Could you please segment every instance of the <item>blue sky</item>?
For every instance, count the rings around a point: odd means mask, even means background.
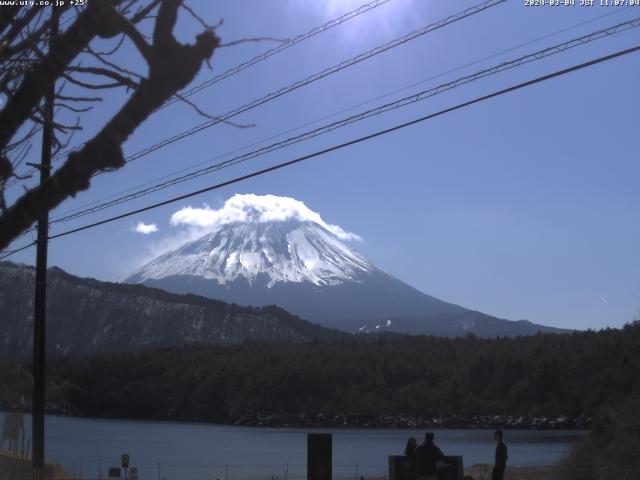
[[[636,317],[640,304],[639,148],[640,54],[634,54],[497,98],[308,162],[133,217],[50,242],[49,262],[78,275],[113,281],[129,273],[179,233],[168,223],[172,213],[184,206],[218,208],[234,193],[274,194],[299,199],[329,222],[361,236],[365,240],[352,245],[378,266],[430,295],[496,316],[570,328],[618,327]],[[400,46],[237,117],[235,121],[257,126],[242,129],[220,124],[140,159],[120,171],[96,177],[91,188],[59,207],[53,216],[174,172],[519,45],[603,15],[607,16],[387,97],[393,99],[640,15],[640,7],[525,7],[523,1],[511,1]],[[477,3],[467,1],[393,0],[387,4],[309,40],[191,97],[202,108],[214,114],[224,113],[279,88]],[[409,107],[344,128],[318,138],[87,217],[51,228],[55,233],[224,180],[433,112],[524,80],[637,44],[640,30],[634,29],[544,60],[461,87]],[[250,1],[216,2],[193,0],[189,4],[210,23],[225,19],[218,32],[224,42],[249,37],[293,37],[360,5],[363,1]],[[187,106],[179,103],[156,113],[124,146],[127,155],[203,121]],[[213,71],[203,68],[194,84],[203,81],[275,45],[267,41],[219,49],[212,58]],[[104,103],[84,119],[85,130],[74,143],[89,137],[126,97],[125,92],[110,92]],[[183,14],[177,33],[181,40],[191,41],[201,27]],[[130,47],[121,53],[120,62],[134,66],[140,61]],[[158,231],[145,235],[133,232],[136,223],[157,224]],[[11,260],[34,264],[34,249],[15,255]],[[353,113],[380,104],[379,100],[349,111]],[[18,190],[8,193],[10,202]]]

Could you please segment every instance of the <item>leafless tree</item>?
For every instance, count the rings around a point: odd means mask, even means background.
[[[121,145],[155,110],[189,84],[205,62],[209,61],[220,42],[213,26],[209,26],[181,0],[91,0],[74,12],[61,7],[0,7],[0,98],[4,99],[0,114],[0,250],[5,248],[36,221],[39,216],[54,208],[64,200],[90,187],[90,178],[99,171],[118,169],[125,164]],[[110,118],[106,118],[97,134],[67,155],[45,183],[25,191],[10,206],[4,203],[4,190],[6,186],[22,180],[17,170],[28,154],[32,141],[44,123],[50,122],[54,132],[54,153],[65,149],[73,132],[82,128],[81,115],[101,100],[101,91],[114,88],[124,88],[131,93],[121,108]],[[175,38],[173,32],[181,8],[204,27],[193,44],[181,44]],[[43,110],[43,100],[53,81],[57,81],[55,108],[77,114],[78,121],[64,123],[49,119]],[[118,63],[113,56],[120,48],[135,48],[147,64],[137,72]],[[60,14],[73,18],[72,23],[57,35],[51,37],[51,24]],[[97,50],[95,43],[107,40],[112,46],[107,50]]]

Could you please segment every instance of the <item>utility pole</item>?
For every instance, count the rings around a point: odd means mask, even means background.
[[[45,315],[46,299],[47,252],[48,242],[48,211],[39,217],[38,222],[36,264],[36,276],[34,314],[33,375],[32,428],[33,450],[32,463],[34,480],[45,480],[44,449],[45,391],[45,371],[46,319]],[[41,164],[37,166],[40,170],[40,181],[41,185],[49,179],[50,175],[53,138],[53,126],[55,87],[55,79],[53,79],[44,98],[43,118]],[[51,53],[53,43],[58,33],[58,16],[55,6],[52,6],[49,42],[48,48]]]

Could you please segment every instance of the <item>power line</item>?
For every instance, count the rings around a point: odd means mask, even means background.
[[[201,91],[260,62],[318,34],[326,31],[386,3],[392,0],[377,0],[372,2],[364,4],[338,18],[331,20],[320,26],[315,27],[305,33],[300,34],[288,41],[230,69],[196,86],[180,92],[180,96],[184,98],[188,97]],[[158,109],[164,108],[180,100],[180,97],[174,97]]]
[[[192,135],[217,124],[228,120],[238,115],[284,95],[290,92],[345,69],[379,54],[463,19],[505,2],[507,0],[487,0],[481,3],[400,37],[365,52],[359,55],[273,92],[215,118],[207,121],[137,152],[125,158],[125,162],[129,163],[168,145]],[[98,172],[92,176],[100,175],[105,172]],[[59,155],[67,155],[72,150]]]
[[[397,131],[405,128],[490,99],[540,83],[626,55],[639,51],[640,45],[636,46],[553,72],[491,93],[421,117],[336,145],[266,168],[201,189],[141,208],[50,236],[49,240],[73,234],[163,206],[252,178],[274,171],[335,151]],[[25,249],[32,245],[26,245],[19,250]],[[7,254],[0,259],[6,258]]]
[[[32,242],[23,246],[9,251],[4,253],[1,257],[0,255],[0,260],[2,260],[19,252],[27,249],[37,244],[35,243],[37,242]]]
[[[350,67],[384,52],[475,14],[479,13],[505,2],[507,0],[485,0],[485,1],[448,17],[402,36],[384,44],[376,47],[324,70],[288,85],[234,109],[173,136],[156,143],[126,157],[125,162],[130,163],[159,149],[213,126],[227,121],[234,117],[314,82]],[[59,155],[68,155],[72,150]],[[100,175],[105,172],[97,172],[94,176]]]
[[[304,33],[300,34],[276,47],[268,50],[256,56],[251,59],[231,68],[220,74],[198,85],[179,93],[180,96],[175,96],[155,111],[160,110],[180,100],[181,97],[185,98],[212,86],[221,81],[245,70],[256,64],[261,62],[301,42],[331,29],[389,2],[393,0],[374,0],[348,12],[337,18],[331,20]],[[85,141],[69,150],[57,154],[53,159],[55,161],[65,157],[70,153],[79,149],[87,143]],[[61,25],[66,24],[77,16],[71,17],[62,22]],[[15,181],[7,185],[6,189],[19,182]],[[31,174],[37,170],[33,169],[24,174]]]
[[[216,156],[212,158],[181,169],[174,172],[127,189],[118,193],[109,195],[98,200],[65,211],[58,215],[57,219],[72,213],[87,209],[92,206],[122,195],[155,182],[172,177],[186,171],[222,158],[287,134],[357,108],[391,96],[411,88],[464,69],[510,52],[546,39],[609,16],[620,14],[620,13],[632,7],[627,6],[623,8],[614,10],[594,17],[590,19],[569,26],[534,39],[481,58],[411,84],[338,111],[270,136]],[[27,230],[17,238],[26,234],[31,230]]]
[[[58,218],[51,221],[52,224],[64,222],[79,218],[113,206],[118,205],[184,182],[249,160],[300,142],[305,141],[368,118],[418,102],[480,79],[548,57],[591,42],[603,38],[640,26],[640,16],[638,18],[615,25],[517,58],[460,78],[377,107],[345,118],[320,127],[227,160],[140,190]]]
[[[130,163],[159,149],[218,124],[229,120],[234,117],[314,82],[352,66],[377,55],[434,31],[505,2],[507,0],[487,0],[481,3],[400,37],[319,72],[266,95],[251,102],[228,112],[211,120],[206,121],[189,129],[150,146],[127,157],[124,162]]]

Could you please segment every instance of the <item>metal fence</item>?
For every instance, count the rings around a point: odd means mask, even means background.
[[[307,463],[264,463],[226,464],[203,461],[197,462],[181,462],[161,461],[136,464],[136,476],[125,476],[124,471],[119,479],[109,478],[109,467],[119,464],[120,457],[105,457],[92,460],[86,459],[71,461],[65,465],[65,473],[58,476],[55,480],[126,480],[190,480],[302,480],[307,478]],[[520,466],[508,465],[504,480],[640,480],[640,468],[599,465],[577,467],[553,466]],[[379,464],[333,464],[333,480],[388,480],[388,465],[385,458]],[[466,468],[464,472],[475,480],[491,480],[492,467],[488,465],[474,465]],[[19,478],[6,478],[0,467],[0,480],[23,480]],[[3,449],[3,455],[21,458]],[[21,460],[28,462],[28,457]],[[31,480],[29,475],[24,480]]]

